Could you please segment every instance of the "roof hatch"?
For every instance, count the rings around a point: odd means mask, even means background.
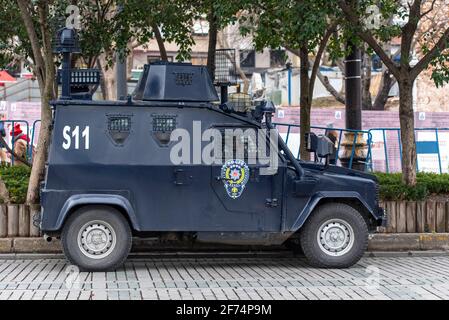
[[[156,62],[145,66],[144,70],[133,94],[134,100],[153,101],[175,101],[198,102],[210,102],[219,100],[217,93],[214,87],[209,74],[205,66],[198,66],[187,63]]]

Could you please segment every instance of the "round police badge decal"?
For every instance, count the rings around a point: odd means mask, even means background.
[[[232,159],[227,161],[226,161],[221,170],[221,178],[224,184],[224,186],[229,196],[233,199],[240,197],[242,193],[249,178],[250,171],[247,165],[244,161],[236,159]]]

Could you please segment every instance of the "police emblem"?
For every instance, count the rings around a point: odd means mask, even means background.
[[[235,159],[230,160],[226,161],[221,170],[221,178],[224,184],[224,186],[229,196],[234,199],[240,197],[242,193],[249,178],[250,171],[247,165],[244,161]]]

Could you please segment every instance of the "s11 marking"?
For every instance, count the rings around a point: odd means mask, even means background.
[[[80,126],[71,127],[66,125],[63,129],[63,141],[62,145],[63,149],[68,150],[72,147],[77,150],[80,149],[80,143],[82,143],[80,140],[83,140],[83,143],[84,150],[88,150],[90,146],[90,127],[88,126],[85,127],[82,132],[81,131]],[[81,136],[80,133],[81,132]]]

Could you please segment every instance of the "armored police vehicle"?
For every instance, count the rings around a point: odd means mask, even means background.
[[[287,242],[301,248],[311,265],[319,267],[349,267],[360,259],[367,247],[368,234],[384,221],[384,214],[378,203],[378,186],[374,176],[364,173],[323,163],[298,161],[274,129],[271,119],[274,108],[270,102],[262,101],[251,111],[238,111],[229,103],[213,103],[219,99],[206,67],[175,63],[158,63],[147,65],[132,97],[117,101],[95,101],[75,98],[58,100],[53,103],[54,120],[46,174],[41,193],[41,228],[47,237],[60,237],[67,260],[85,270],[111,270],[121,265],[130,251],[133,236],[145,236],[192,241],[241,245],[278,245]],[[331,154],[329,139],[311,134],[307,137],[309,150],[324,158]]]

